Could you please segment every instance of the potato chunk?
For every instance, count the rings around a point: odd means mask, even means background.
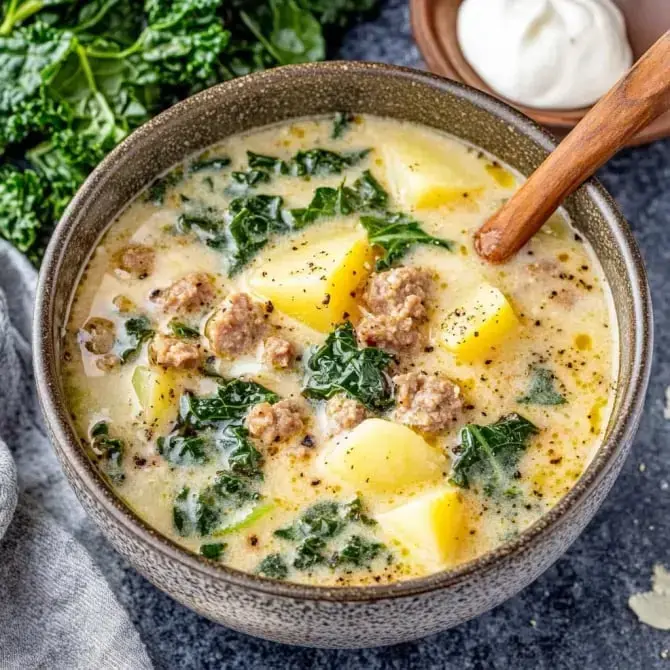
[[[183,376],[174,369],[152,368],[140,365],[135,368],[132,377],[132,385],[142,409],[146,423],[156,428],[166,426],[176,418]]]
[[[432,446],[408,427],[378,418],[372,418],[364,421],[347,433],[343,433],[332,441],[323,458],[323,468],[330,475],[364,493],[394,493],[419,483],[440,479],[447,466],[445,456],[439,448]]]
[[[334,235],[322,232],[318,235],[308,237],[307,242],[277,249],[266,262],[259,264],[259,270],[250,277],[249,284],[253,292],[272,302],[277,309],[321,332],[329,332],[335,324],[347,319],[355,320],[358,314],[356,290],[366,279],[371,269],[374,258],[372,250],[364,233],[357,230]]]
[[[431,491],[414,498],[409,502],[384,513],[377,515],[376,519],[385,534],[402,545],[410,551],[410,558],[432,566],[450,566],[457,563],[467,538],[467,530],[465,521],[464,504],[459,491],[449,487]]]
[[[385,138],[382,144],[382,153],[387,172],[387,178],[393,194],[404,209],[430,209],[453,204],[475,196],[494,181],[475,158],[463,152],[447,152],[422,135],[413,133],[402,139]]]
[[[488,284],[484,284],[460,306],[448,315],[442,325],[442,335],[441,342],[445,348],[464,360],[472,360],[490,354],[492,347],[496,347],[518,323],[515,313],[504,295],[496,288]]]

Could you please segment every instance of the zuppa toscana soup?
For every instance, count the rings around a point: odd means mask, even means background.
[[[609,418],[617,359],[616,326],[603,273],[586,242],[557,214],[508,265],[488,266],[472,250],[472,232],[517,188],[521,178],[488,156],[437,131],[385,119],[341,114],[272,126],[230,138],[158,179],[119,216],[100,242],[82,276],[71,307],[65,345],[64,377],[72,415],[83,444],[121,498],[153,528],[206,559],[267,577],[321,585],[370,585],[417,577],[460,564],[505,542],[544,514],[573,486],[599,445]]]

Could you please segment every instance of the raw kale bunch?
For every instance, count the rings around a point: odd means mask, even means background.
[[[105,155],[133,129],[176,101],[223,80],[278,65],[325,59],[327,47],[351,21],[373,7],[375,0],[144,0],[0,0],[0,159],[0,234],[38,264],[54,225],[78,187]]]

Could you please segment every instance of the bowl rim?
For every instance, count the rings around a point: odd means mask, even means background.
[[[619,411],[610,418],[611,432],[571,490],[550,510],[512,540],[460,566],[422,577],[385,585],[332,587],[278,581],[213,563],[180,546],[149,526],[115,495],[84,452],[76,435],[70,428],[65,403],[60,391],[54,347],[53,305],[63,253],[80,223],[78,213],[88,200],[96,196],[108,173],[114,171],[117,160],[138,141],[148,139],[161,128],[167,128],[182,112],[196,108],[210,95],[224,95],[240,86],[267,87],[287,77],[313,77],[323,72],[349,77],[379,77],[406,81],[409,85],[420,84],[465,100],[502,120],[547,151],[554,150],[556,143],[552,136],[531,119],[500,100],[469,86],[421,70],[378,63],[350,61],[329,61],[279,67],[222,83],[177,103],[136,130],[110,153],[89,176],[70,203],[55,230],[46,252],[38,281],[33,326],[33,349],[36,384],[42,411],[56,451],[91,498],[138,542],[207,579],[219,580],[236,587],[277,597],[334,603],[368,602],[413,596],[454,587],[474,577],[482,576],[515,559],[548,534],[596,488],[620,452],[632,441],[642,411],[651,365],[653,336],[650,292],[640,251],[623,216],[612,198],[598,181],[592,178],[585,185],[588,195],[607,220],[625,259],[632,288],[636,328],[631,377],[623,393]]]

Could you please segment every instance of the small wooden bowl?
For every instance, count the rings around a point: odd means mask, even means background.
[[[483,81],[466,60],[460,48],[457,36],[457,14],[462,0],[411,0],[411,18],[414,37],[429,68],[434,72],[465,83],[504,100],[538,122],[548,127],[559,136],[567,134],[585,115],[589,108],[558,110],[540,109],[524,106],[509,100],[498,94]],[[614,0],[626,17],[628,35],[636,60],[670,27],[670,2],[654,0]],[[641,144],[670,135],[670,112],[668,112],[640,132],[629,144]]]

